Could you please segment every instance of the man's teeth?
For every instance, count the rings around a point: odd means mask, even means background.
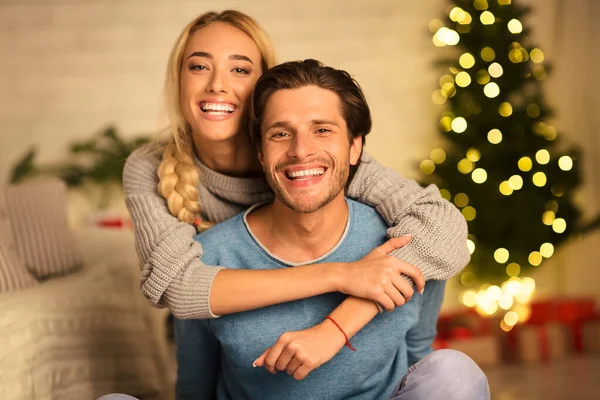
[[[205,102],[200,104],[201,110],[210,114],[216,114],[231,113],[235,110],[235,106],[231,104],[223,103],[217,103]]]
[[[293,171],[287,171],[286,176],[287,174],[288,178],[296,179],[304,177],[320,176],[324,174],[325,170],[325,168],[316,168],[314,169],[303,170]]]

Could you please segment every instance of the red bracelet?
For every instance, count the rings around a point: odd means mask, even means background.
[[[325,319],[327,319],[331,321],[341,332],[344,335],[346,342],[345,344],[350,350],[355,351],[357,350],[350,344],[348,337],[344,331],[340,326],[332,317],[328,316],[326,316]]]

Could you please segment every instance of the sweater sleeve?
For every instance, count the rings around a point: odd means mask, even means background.
[[[459,272],[470,261],[470,254],[467,247],[467,225],[465,219],[456,207],[441,197],[435,184],[423,188],[414,181],[400,177],[396,172],[383,166],[365,152],[362,157],[360,165],[348,189],[348,196],[374,207],[389,225],[388,237],[398,237],[411,234],[413,238],[408,245],[393,251],[392,255],[419,268],[425,279],[445,280]]]
[[[194,318],[215,318],[210,309],[210,289],[215,276],[222,267],[208,266],[201,262],[202,246],[193,239],[196,233],[194,226],[180,221],[169,213],[165,200],[158,192],[158,177],[156,173],[160,159],[146,147],[142,147],[131,154],[126,162],[123,174],[123,182],[127,207],[130,213],[135,232],[136,248],[141,264],[141,290],[155,307],[168,307],[177,318],[185,319]]]

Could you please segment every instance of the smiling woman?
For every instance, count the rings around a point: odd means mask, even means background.
[[[464,267],[469,257],[466,241],[466,225],[463,217],[453,205],[442,199],[434,186],[425,189],[381,166],[367,154],[362,155],[362,162],[346,191],[348,196],[375,207],[391,227],[389,234],[404,239],[391,239],[384,247],[375,249],[367,256],[354,262],[318,264],[273,270],[231,268],[205,265],[200,259],[203,249],[194,239],[196,233],[237,214],[252,205],[272,198],[243,118],[248,99],[258,78],[276,62],[267,34],[249,17],[236,11],[204,14],[188,24],[176,42],[169,59],[165,87],[170,139],[167,143],[155,143],[135,151],[128,159],[124,171],[124,184],[127,204],[132,217],[142,269],[142,291],[155,306],[169,307],[177,318],[213,318],[218,315],[235,313],[336,291],[372,300],[389,310],[404,304],[414,294],[408,279],[401,279],[399,274],[405,274],[414,280],[417,290],[422,291],[424,279],[446,279]],[[373,302],[361,303],[359,298],[349,297],[331,314],[350,337],[359,330],[372,318]],[[330,115],[311,117],[315,143],[340,128],[321,120],[333,121]],[[290,168],[285,174],[300,176],[337,168],[335,161],[329,160],[301,172]],[[341,335],[337,329],[325,326],[329,335]],[[354,115],[345,115],[349,128]],[[368,129],[357,128],[355,132],[369,132],[370,119]],[[221,246],[235,246],[234,242]]]

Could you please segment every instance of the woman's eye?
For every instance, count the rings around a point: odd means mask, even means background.
[[[197,65],[191,65],[189,69],[192,70],[207,70],[206,66],[202,65],[199,65],[195,64]]]
[[[249,74],[249,70],[248,70],[244,68],[235,68],[232,70],[236,73],[243,74]]]

